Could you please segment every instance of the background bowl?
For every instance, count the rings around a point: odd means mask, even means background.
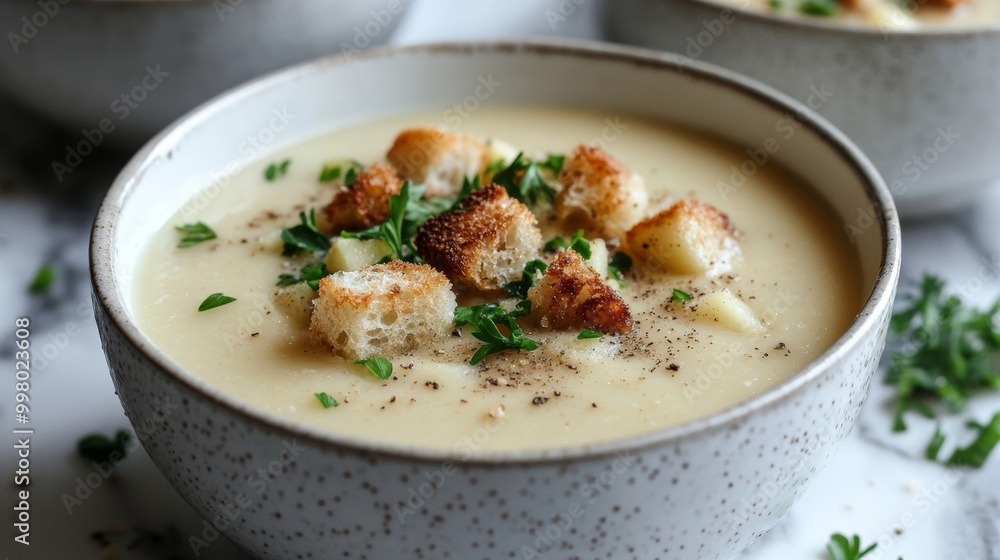
[[[0,0],[0,21],[7,22],[6,37],[10,45],[0,49],[0,92],[69,127],[99,132],[100,142],[135,148],[184,113],[225,90],[260,75],[297,62],[333,53],[351,53],[365,47],[385,42],[401,20],[410,0],[41,0],[35,2]]]
[[[900,213],[907,217],[942,212],[969,204],[976,194],[1000,181],[1000,111],[995,110],[1000,91],[1000,22],[972,27],[899,32],[840,25],[818,18],[788,18],[723,6],[704,0],[618,0],[606,3],[608,32],[615,40],[680,53],[696,59],[717,63],[768,83],[808,104],[846,133],[875,164],[896,198]]]
[[[91,260],[98,325],[118,395],[147,452],[178,492],[207,518],[204,532],[187,541],[210,543],[220,531],[261,558],[317,557],[346,551],[363,558],[536,558],[727,558],[767,531],[788,509],[850,430],[865,396],[882,348],[899,269],[899,226],[891,198],[874,169],[840,133],[786,97],[729,72],[635,49],[581,43],[433,45],[371,52],[348,60],[333,58],[302,65],[245,85],[196,110],[149,143],[125,168],[108,193],[93,229]],[[463,103],[482,78],[499,85],[484,102],[580,106],[671,121],[751,147],[773,131],[775,124],[793,118],[802,125],[772,160],[805,178],[839,213],[859,253],[866,304],[846,333],[816,361],[773,390],[709,418],[636,438],[560,450],[494,453],[434,452],[322,432],[251,408],[210,387],[160,351],[135,325],[132,300],[134,272],[149,237],[229,162],[242,162],[239,146],[278,112],[290,115],[279,142],[285,144],[377,116]],[[141,427],[153,419],[161,426],[155,438]]]

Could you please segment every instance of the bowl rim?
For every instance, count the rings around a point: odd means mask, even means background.
[[[740,422],[751,413],[774,406],[801,391],[877,331],[883,317],[891,307],[900,270],[900,223],[890,192],[873,165],[845,135],[803,105],[771,87],[713,65],[662,52],[590,41],[561,39],[557,40],[442,42],[399,47],[381,47],[345,57],[338,55],[313,60],[260,77],[226,92],[192,110],[155,136],[132,157],[111,185],[97,212],[90,239],[90,269],[95,306],[129,343],[173,382],[265,431],[275,431],[325,447],[397,458],[413,462],[452,462],[467,465],[518,465],[591,459],[675,443],[702,432],[707,432]],[[835,149],[856,172],[879,219],[876,223],[883,240],[878,274],[870,294],[846,331],[823,353],[786,380],[762,393],[711,415],[665,429],[597,443],[575,445],[561,448],[471,453],[373,441],[356,436],[326,431],[258,409],[213,387],[158,349],[126,312],[125,298],[117,289],[113,243],[120,208],[149,163],[158,160],[175,146],[170,140],[180,140],[205,117],[231,108],[242,100],[290,78],[324,71],[329,67],[370,59],[436,53],[446,54],[511,53],[515,56],[542,56],[549,55],[607,59],[639,67],[681,72],[728,87],[767,103],[779,111],[810,115],[802,123]]]
[[[714,0],[650,0],[658,3],[666,1],[680,2],[698,5],[708,8],[719,8],[720,12],[727,10],[738,13],[742,17],[749,18],[767,24],[773,24],[783,27],[807,29],[812,32],[820,32],[836,35],[847,35],[852,39],[876,39],[882,41],[902,39],[917,40],[972,38],[983,34],[1000,33],[1000,21],[992,22],[983,22],[970,25],[940,26],[919,28],[911,30],[888,30],[873,26],[852,26],[836,23],[829,18],[815,17],[788,17],[757,10],[745,6],[727,5]]]

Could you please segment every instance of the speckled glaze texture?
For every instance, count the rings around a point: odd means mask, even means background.
[[[869,387],[883,344],[899,267],[899,226],[890,195],[869,163],[842,135],[789,99],[738,76],[705,65],[674,60],[640,50],[581,43],[435,45],[380,51],[349,62],[332,58],[301,66],[247,85],[203,107],[163,133],[133,158],[110,190],[95,223],[91,251],[97,321],[117,392],[142,444],[167,479],[206,519],[202,533],[186,537],[194,551],[209,545],[221,532],[260,558],[598,559],[723,559],[738,552],[777,523],[851,429]],[[775,157],[810,182],[843,219],[858,250],[868,299],[852,326],[831,349],[788,381],[754,399],[706,419],[627,440],[566,449],[488,454],[475,452],[476,440],[489,434],[470,426],[469,452],[438,452],[372,443],[313,429],[252,409],[206,385],[161,352],[139,330],[131,316],[129,286],[144,240],[196,191],[183,191],[181,178],[207,174],[228,160],[226,148],[255,127],[251,118],[287,104],[289,140],[302,139],[349,117],[436,106],[484,72],[505,85],[495,100],[510,103],[552,103],[567,99],[611,112],[632,110],[701,128],[750,145],[779,118],[790,113],[803,115],[803,131]],[[410,74],[426,78],[426,89],[407,91],[384,87],[385,75],[407,79]],[[344,93],[331,85],[350,82],[355,91]],[[854,225],[859,209],[874,217]],[[663,92],[672,94],[675,104],[659,103]],[[610,80],[622,86],[613,92],[602,86]],[[600,76],[581,89],[582,76]],[[698,389],[712,390],[709,377]]]
[[[853,425],[867,391],[881,348],[887,317],[881,318],[878,332],[802,391],[747,418],[659,445],[568,461],[498,464],[424,461],[333,446],[253,422],[169,378],[116,328],[97,304],[99,326],[115,385],[130,421],[139,427],[156,413],[155,402],[180,404],[154,438],[142,438],[143,447],[184,498],[230,538],[260,558],[281,559],[341,557],[362,559],[417,558],[494,559],[498,558],[635,559],[723,559],[746,547],[779,520],[800,495],[811,476],[821,469]],[[282,466],[264,477],[258,473],[276,461]]]
[[[981,24],[977,28],[895,33],[876,28],[859,30],[811,18],[779,18],[732,9],[704,0],[618,0],[606,3],[608,31],[615,40],[676,52],[701,60],[713,62],[773,85],[813,108],[846,133],[873,161],[895,196],[901,215],[916,216],[939,212],[970,203],[973,196],[1000,179],[1000,134],[1000,111],[995,110],[1000,94],[1000,22]]]

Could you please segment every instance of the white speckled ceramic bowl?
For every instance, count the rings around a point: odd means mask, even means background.
[[[217,528],[255,555],[272,559],[339,557],[370,559],[403,558],[726,558],[748,545],[781,518],[850,430],[866,394],[883,345],[899,269],[899,225],[890,194],[870,164],[843,135],[788,98],[734,74],[702,64],[681,64],[649,51],[584,43],[434,45],[370,52],[350,62],[335,58],[310,63],[252,82],[201,107],[155,138],[122,171],[101,208],[93,231],[92,264],[98,322],[117,392],[146,450],[171,483],[207,519],[205,531],[189,542],[209,546]],[[476,430],[461,452],[435,452],[326,433],[256,410],[212,388],[161,351],[138,329],[132,311],[133,272],[147,240],[228,162],[241,160],[240,145],[281,114],[294,116],[283,123],[281,143],[294,142],[340,126],[391,113],[452,105],[476,87],[478,75],[500,83],[489,103],[567,104],[649,116],[690,126],[750,147],[773,134],[775,124],[793,118],[802,125],[772,158],[809,181],[844,219],[844,230],[857,246],[867,299],[856,320],[832,348],[786,382],[760,396],[711,417],[640,437],[570,449],[486,454],[475,451]]]
[[[1000,112],[996,108],[1000,93],[1000,21],[972,26],[900,32],[841,25],[816,17],[791,18],[722,6],[707,0],[617,0],[606,3],[608,31],[614,39],[638,45],[666,50],[722,65],[772,85],[814,108],[853,139],[877,167],[895,197],[902,216],[913,217],[942,212],[968,205],[980,191],[1000,183]]]
[[[5,45],[0,50],[0,91],[67,126],[88,131],[98,130],[89,137],[134,149],[184,113],[216,95],[247,80],[288,65],[324,55],[355,52],[367,46],[384,43],[401,20],[411,0],[71,0],[0,0],[0,21],[4,22]]]

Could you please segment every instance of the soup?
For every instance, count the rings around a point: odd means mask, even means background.
[[[275,153],[240,170],[215,198],[182,208],[151,241],[136,277],[135,308],[140,327],[159,347],[208,384],[262,411],[330,432],[383,443],[433,449],[494,452],[585,445],[640,435],[709,416],[768,390],[786,380],[829,348],[853,321],[864,299],[857,256],[833,211],[799,179],[774,164],[761,166],[737,189],[725,185],[747,156],[743,149],[691,131],[641,118],[562,108],[483,106],[459,124],[458,132],[485,139],[500,139],[541,163],[554,154],[570,155],[578,144],[598,145],[643,179],[648,200],[641,218],[657,215],[685,200],[724,211],[739,249],[739,260],[703,274],[652,270],[649,259],[634,258],[633,269],[605,281],[629,311],[631,323],[617,334],[579,327],[559,328],[521,318],[524,336],[538,343],[536,349],[504,349],[470,364],[485,343],[470,334],[471,326],[448,326],[447,333],[408,350],[384,356],[393,372],[381,380],[376,366],[360,365],[310,332],[310,302],[317,294],[305,282],[278,288],[279,277],[294,279],[321,254],[283,255],[281,231],[308,222],[309,210],[326,206],[342,186],[330,177],[359,164],[386,161],[386,152],[402,129],[443,122],[442,112],[397,115],[338,130]],[[549,265],[573,252],[576,221],[559,221],[544,201],[533,207],[542,240],[561,236],[565,243],[536,255]],[[600,241],[588,231],[590,251],[625,269],[615,252],[635,253],[618,232]],[[460,308],[502,299],[495,291],[456,288]],[[744,323],[719,318],[711,299],[722,293],[746,314]],[[180,232],[174,228],[197,223],[208,225],[216,237],[198,239],[197,229]],[[215,307],[199,312],[211,293],[236,299]],[[179,249],[179,241],[192,236],[198,241]],[[299,294],[297,303],[288,304],[288,293]]]

